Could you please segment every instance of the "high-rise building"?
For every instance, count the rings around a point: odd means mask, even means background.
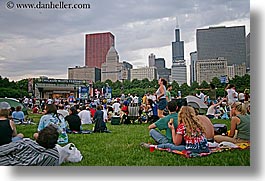
[[[200,84],[204,81],[210,83],[214,77],[220,78],[220,77],[229,75],[228,74],[227,70],[227,60],[223,57],[219,57],[216,59],[211,59],[201,60],[197,60],[196,65],[197,78],[197,82]]]
[[[112,82],[116,82],[118,80],[122,80],[122,63],[119,62],[119,56],[115,48],[112,46],[109,50],[106,57],[106,62],[102,63],[101,74],[101,81],[105,81],[108,79],[112,81]]]
[[[236,74],[238,76],[244,76],[246,73],[246,66],[244,63],[240,65],[235,64],[228,66],[227,65],[228,73],[228,78],[231,79],[235,78]]]
[[[171,80],[169,81],[174,81],[174,80],[180,85],[184,83],[187,83],[187,71],[186,62],[184,59],[184,41],[180,41],[180,31],[177,27],[177,29],[175,29],[175,42],[172,42],[172,59],[171,76]]]
[[[148,58],[149,67],[154,67],[155,65],[155,55],[152,53],[151,53]]]
[[[159,78],[163,78],[167,80],[168,81],[169,81],[169,77],[171,73],[171,70],[165,67],[165,59],[163,58],[156,58],[155,61],[155,67],[157,68],[158,78],[159,80]]]
[[[86,80],[95,82],[97,81],[101,81],[101,70],[95,67],[89,67],[85,66],[81,67],[82,66],[77,66],[73,68],[68,68],[68,79],[79,80]]]
[[[249,33],[246,38],[246,63],[247,71],[251,70],[250,69],[250,58],[251,54],[250,47],[250,33]]]
[[[143,68],[133,69],[131,71],[131,82],[133,79],[142,80],[146,78],[150,81],[154,80],[152,79],[157,79],[157,68],[155,67],[141,67]]]
[[[122,64],[122,80],[131,80],[131,69],[133,69],[133,65],[126,61],[123,61]]]
[[[197,55],[197,51],[193,51],[195,52],[191,52],[190,55],[190,86],[194,81],[198,80],[196,78],[196,67]]]
[[[180,85],[184,84],[182,83],[187,83],[187,71],[186,64],[185,60],[178,60],[178,61],[173,63],[172,65],[171,72],[171,76],[172,80],[170,81],[174,81],[174,80]]]
[[[196,34],[197,51],[198,55],[198,60],[215,59],[218,57],[223,57],[228,61],[228,65],[238,64],[238,65],[246,62],[246,43],[245,26],[239,26],[227,27],[224,26],[220,27],[211,27],[204,29],[197,29]]]
[[[101,68],[102,63],[106,62],[106,56],[110,48],[113,46],[115,47],[115,38],[113,34],[109,32],[105,32],[105,33],[86,34],[85,39],[85,66],[90,67],[94,67]]]
[[[175,42],[172,42],[172,61],[175,62],[179,60],[184,60],[184,41],[180,41],[180,31],[177,27],[177,29],[175,29]]]

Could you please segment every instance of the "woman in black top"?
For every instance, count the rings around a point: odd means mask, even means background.
[[[68,123],[70,131],[70,132],[77,131],[75,132],[80,132],[81,130],[81,120],[79,116],[78,115],[77,109],[73,106],[74,107],[71,107],[69,111],[69,115],[65,117],[65,119]]]
[[[10,110],[10,107],[9,103],[5,102],[1,102],[0,105],[0,145],[8,144],[9,143],[13,141],[21,140],[24,136],[23,134],[17,134],[16,128],[14,123],[13,121],[8,119],[9,114]]]

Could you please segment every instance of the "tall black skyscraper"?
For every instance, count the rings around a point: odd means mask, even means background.
[[[184,41],[180,41],[180,31],[177,27],[177,29],[175,29],[175,42],[172,42],[172,62],[175,62],[179,60],[184,60]]]
[[[171,81],[175,81],[174,80],[180,85],[184,83],[187,83],[187,72],[186,63],[184,59],[184,41],[180,41],[180,31],[177,27],[175,30],[175,42],[172,42],[172,58],[171,77]]]
[[[212,59],[216,59],[219,57],[223,57],[228,60],[228,65],[239,64],[246,63],[246,43],[245,26],[238,26],[228,27],[222,26],[224,27],[212,27],[205,29],[197,29],[196,36],[197,50],[198,56],[198,60]]]

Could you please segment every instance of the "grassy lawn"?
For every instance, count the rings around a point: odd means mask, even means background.
[[[140,142],[153,142],[148,133],[148,124],[117,125],[106,124],[111,133],[74,134],[69,134],[69,142],[73,142],[80,151],[83,156],[82,162],[76,163],[64,163],[63,166],[250,166],[250,150],[235,150],[212,154],[204,157],[190,158],[186,158],[182,156],[164,151],[155,150],[154,152],[149,152],[149,150],[140,146]],[[17,125],[17,130],[22,133],[27,137],[32,138],[33,133],[37,130],[38,122],[41,116],[42,115],[31,114],[28,116],[32,118],[37,125]],[[226,123],[229,129],[229,120],[213,120],[213,123]],[[82,128],[92,130],[93,125],[86,125]]]

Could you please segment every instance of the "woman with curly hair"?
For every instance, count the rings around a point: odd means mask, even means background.
[[[196,116],[194,108],[193,108],[189,106],[182,106],[178,115],[178,126],[176,129],[173,124],[169,121],[168,126],[171,129],[173,141],[173,144],[169,143],[165,144],[161,144],[156,147],[161,148],[169,148],[172,150],[177,150],[181,151],[184,150],[188,150],[196,153],[209,152],[207,140],[205,136],[205,128],[201,125],[197,116]]]

